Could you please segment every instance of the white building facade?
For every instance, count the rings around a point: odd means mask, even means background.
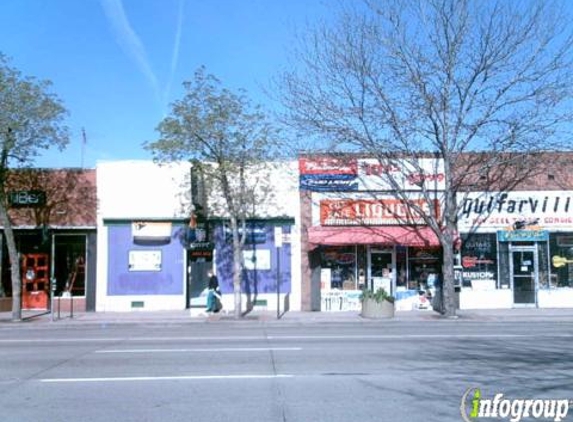
[[[115,161],[97,163],[98,220],[98,265],[96,310],[100,312],[118,311],[173,310],[189,309],[199,312],[204,310],[206,297],[207,271],[212,268],[217,274],[223,295],[223,310],[232,311],[233,299],[231,251],[225,215],[209,215],[197,225],[191,178],[191,165],[185,162],[161,165],[148,161]],[[247,240],[244,253],[245,262],[243,303],[268,309],[299,310],[301,301],[300,276],[300,226],[298,222],[299,197],[294,163],[285,162],[277,164],[267,177],[273,188],[265,203],[260,204],[257,217],[247,223]],[[218,200],[215,192],[210,197]]]
[[[573,191],[516,191],[507,193],[499,192],[485,194],[476,192],[459,198],[461,209],[458,224],[462,238],[461,265],[463,279],[460,295],[460,309],[469,309],[531,307],[552,308],[573,307]]]

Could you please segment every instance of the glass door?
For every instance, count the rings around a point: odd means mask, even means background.
[[[514,305],[534,306],[536,303],[536,295],[538,275],[537,251],[534,249],[523,249],[515,248],[510,251],[511,255],[510,266],[513,291]]]
[[[390,294],[393,294],[394,277],[395,271],[394,258],[394,254],[393,250],[383,250],[371,249],[369,255],[369,264],[370,286],[373,291],[383,288]]]

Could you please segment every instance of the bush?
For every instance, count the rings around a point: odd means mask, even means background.
[[[379,288],[374,292],[369,289],[363,289],[362,294],[362,300],[369,299],[374,299],[377,303],[381,303],[385,300],[394,304],[395,298],[387,293],[385,289]]]

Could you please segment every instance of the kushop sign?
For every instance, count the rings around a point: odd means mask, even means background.
[[[461,196],[458,200],[460,207],[458,223],[459,230],[463,232],[471,230],[505,229],[517,223],[537,226],[549,229],[560,229],[573,230],[573,191],[523,191],[522,192],[492,193],[488,194],[478,193],[473,193],[465,197]]]

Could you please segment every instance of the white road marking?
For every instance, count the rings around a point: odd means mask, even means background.
[[[295,377],[292,375],[277,374],[273,375],[226,375],[184,376],[164,376],[126,377],[108,377],[86,378],[66,378],[40,379],[39,381],[43,383],[76,383],[99,382],[127,382],[150,381],[166,381],[179,380],[183,381],[188,380],[192,381],[197,380],[232,380],[265,379],[288,378]]]
[[[131,341],[135,342],[156,341],[226,341],[257,340],[261,341],[267,338],[263,336],[217,336],[184,337],[178,336],[180,337],[117,337],[95,338],[54,338],[32,339],[0,339],[0,343],[34,343],[71,342],[108,342]]]
[[[551,337],[572,337],[573,335],[558,334],[554,335],[549,334],[543,335],[535,334],[497,334],[492,334],[404,334],[368,335],[324,335],[316,336],[294,335],[267,336],[267,339],[272,340],[343,340],[350,340],[354,339],[358,340],[363,339],[402,339],[406,340],[411,339],[446,339],[450,338],[454,339],[465,338],[517,338],[550,336]]]
[[[301,351],[302,347],[278,347],[274,348],[199,348],[191,349],[187,348],[171,349],[120,349],[100,350],[93,352],[102,354],[111,353],[200,353],[207,352],[211,353],[224,352],[258,352],[281,351]]]

